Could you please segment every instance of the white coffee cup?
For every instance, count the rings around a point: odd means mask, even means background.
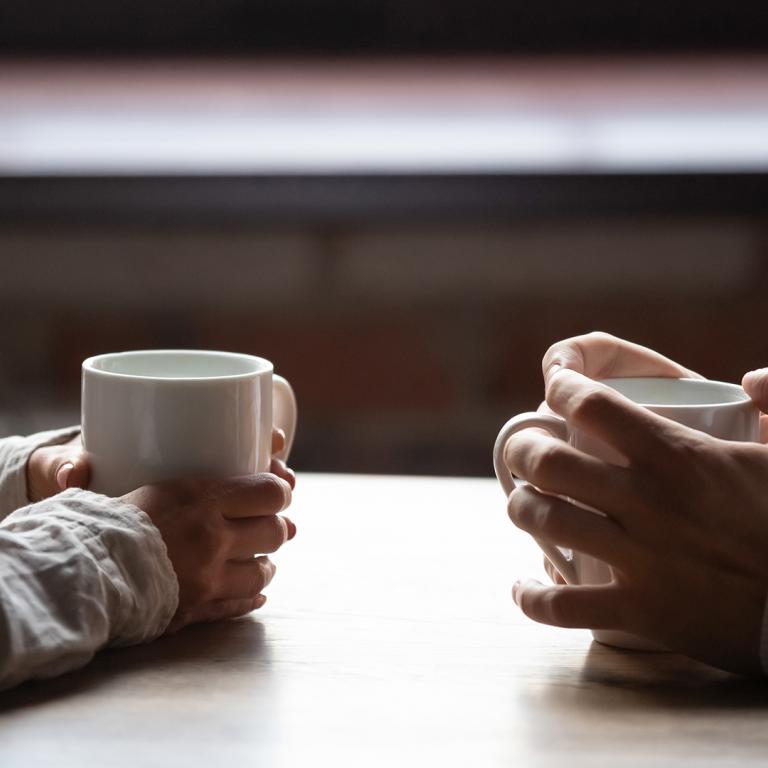
[[[666,418],[725,440],[755,442],[759,440],[759,412],[741,387],[734,384],[707,380],[660,378],[615,378],[601,381],[629,399]],[[509,438],[518,431],[532,427],[542,428],[588,454],[619,465],[627,463],[614,449],[592,436],[571,428],[565,420],[557,416],[539,413],[522,413],[509,420],[500,431],[494,447],[494,468],[505,495],[509,496],[519,482],[510,473],[503,460],[504,449]],[[612,581],[611,566],[591,556],[553,546],[543,541],[537,542],[568,584],[598,584]],[[602,643],[619,647],[642,650],[664,650],[644,638],[624,632],[609,630],[592,630],[593,637]]]
[[[151,482],[191,475],[237,476],[269,470],[271,458],[272,424],[285,430],[286,445],[277,458],[287,458],[294,438],[297,412],[295,396],[287,381],[273,373],[273,364],[266,359],[238,353],[191,350],[149,350],[98,355],[83,361],[81,413],[83,443],[91,464],[90,489],[115,497]]]

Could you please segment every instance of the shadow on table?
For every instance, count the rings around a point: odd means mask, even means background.
[[[611,692],[623,695],[610,696],[611,705],[636,709],[643,706],[658,708],[719,709],[768,709],[768,683],[763,679],[747,678],[711,668],[701,663],[675,654],[622,651],[593,642],[586,656],[580,675],[584,704],[597,703],[600,690],[605,694]]]
[[[99,653],[88,666],[54,679],[28,682],[16,688],[0,694],[0,714],[26,707],[30,707],[77,694],[88,694],[106,685],[114,685],[127,676],[139,678],[147,685],[152,685],[156,675],[166,679],[174,672],[184,672],[184,680],[191,686],[196,685],[195,678],[208,679],[211,665],[238,660],[252,667],[262,664],[267,671],[269,664],[269,656],[264,627],[260,622],[248,617],[234,620],[191,626],[176,634],[163,637],[152,643],[121,649],[110,649]]]

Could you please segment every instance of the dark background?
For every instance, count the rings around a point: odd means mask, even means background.
[[[540,358],[556,339],[600,329],[647,344],[712,377],[736,380],[748,369],[768,362],[765,327],[768,280],[768,177],[758,163],[721,173],[695,167],[672,173],[641,167],[628,174],[562,169],[539,175],[488,169],[481,175],[386,173],[321,177],[238,174],[171,178],[150,173],[101,178],[38,169],[30,178],[0,167],[0,433],[32,431],[77,420],[80,360],[95,353],[135,348],[192,347],[235,350],[268,356],[293,384],[299,397],[300,424],[293,462],[299,470],[491,474],[490,454],[496,431],[511,414],[536,407],[541,397]],[[78,62],[78,77],[107,79],[116,60],[122,77],[136,63],[152,88],[152,67],[165,60],[200,73],[224,60],[312,73],[316,62],[333,60],[336,74],[363,61],[425,63],[429,72],[486,61],[510,62],[528,73],[545,61],[550,83],[588,61],[598,91],[625,98],[610,76],[628,60],[650,67],[649,94],[669,88],[668,66],[722,67],[738,92],[740,78],[765,65],[766,15],[764,3],[726,2],[391,2],[352,1],[229,2],[5,2],[0,2],[0,85],[13,67],[28,67],[0,105],[0,126],[33,87],[63,110],[79,86],[56,73],[57,62]],[[754,108],[768,108],[768,77],[753,75]],[[705,76],[695,97],[712,114],[729,106],[708,102]]]
[[[93,0],[26,0],[22,3],[5,0],[0,7],[0,46],[14,51],[227,53],[431,53],[451,51],[468,53],[639,52],[694,50],[762,50],[766,42],[766,12],[764,3],[705,0],[698,2],[648,0],[644,2],[621,0],[502,2],[495,0],[240,0],[128,0],[107,4]]]

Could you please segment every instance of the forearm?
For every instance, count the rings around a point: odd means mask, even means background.
[[[42,446],[64,443],[79,433],[79,427],[69,427],[63,429],[47,431],[27,436],[13,436],[0,439],[0,520],[4,519],[15,510],[29,503],[26,472],[27,462],[32,452]]]
[[[152,640],[165,630],[178,604],[178,585],[161,536],[147,516],[136,507],[86,491],[70,490],[42,502],[26,506],[7,517],[0,525],[0,690],[27,679],[51,677],[86,664],[100,648],[109,645],[126,645]]]

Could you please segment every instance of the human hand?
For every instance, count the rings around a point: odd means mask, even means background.
[[[122,497],[124,501],[140,508],[150,517],[162,536],[179,583],[179,605],[167,631],[171,632],[192,623],[211,621],[243,615],[261,607],[267,601],[262,592],[274,577],[275,565],[263,554],[274,552],[296,534],[296,528],[289,518],[277,514],[291,503],[291,485],[285,480],[269,472],[230,479],[185,479],[144,486]]]
[[[542,360],[542,372],[546,383],[551,373],[563,368],[573,370],[593,379],[624,377],[669,377],[704,378],[697,373],[651,349],[603,332],[592,332],[587,334],[568,338],[557,342],[548,349]],[[566,582],[545,554],[543,566],[554,583],[561,584]],[[551,415],[552,411],[544,400],[537,410]],[[768,387],[766,387],[766,399],[768,399]]]
[[[742,386],[747,393],[761,412],[760,419],[760,439],[762,443],[768,443],[768,368],[764,368],[748,372],[744,376],[742,380]]]
[[[81,435],[76,435],[71,441],[60,445],[46,446],[36,449],[28,458],[26,469],[28,498],[32,502],[39,501],[54,495],[68,488],[80,488],[87,489],[90,481],[90,466],[87,454],[83,449]],[[295,488],[295,474],[282,460],[272,459],[270,471],[290,484],[291,488]],[[272,429],[272,451],[273,455],[281,451],[285,445],[285,433],[279,429]]]
[[[511,436],[504,455],[510,471],[532,484],[517,488],[509,497],[509,516],[517,526],[539,539],[586,553],[610,564],[615,575],[611,584],[546,586],[530,580],[514,585],[513,596],[525,614],[534,620],[558,626],[622,630],[643,636],[673,650],[722,668],[743,673],[759,673],[759,642],[768,586],[768,449],[764,445],[723,441],[662,418],[575,371],[560,369],[549,374],[546,391],[547,404],[577,429],[611,444],[628,462],[620,467],[595,458],[539,430],[528,429]],[[566,501],[562,496],[602,511],[605,518]]]
[[[555,343],[546,352],[542,361],[542,370],[546,381],[551,373],[561,368],[573,370],[593,379],[599,379],[623,377],[643,377],[704,378],[698,374],[653,350],[603,332],[594,332],[570,338]]]
[[[81,435],[77,434],[66,443],[41,447],[33,451],[28,458],[26,467],[27,495],[30,502],[37,502],[54,495],[68,488],[87,488],[90,480],[90,465],[86,454],[83,449]]]

